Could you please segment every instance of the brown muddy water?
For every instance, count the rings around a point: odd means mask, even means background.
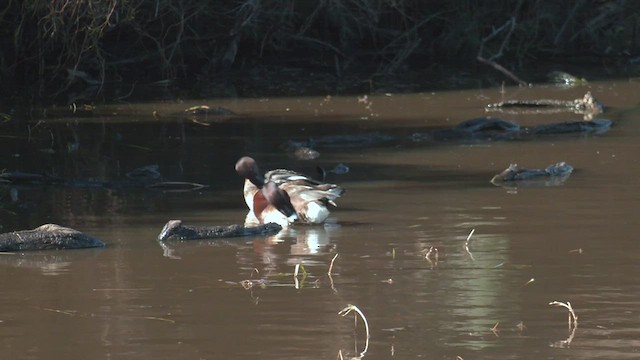
[[[368,359],[410,358],[445,359],[636,359],[640,357],[640,255],[638,211],[640,207],[640,131],[637,81],[601,82],[567,90],[549,86],[484,90],[356,97],[242,99],[99,106],[90,113],[55,108],[25,125],[16,119],[0,124],[1,169],[41,173],[85,181],[123,181],[128,171],[155,163],[166,180],[202,183],[210,187],[193,192],[166,192],[114,186],[1,186],[0,219],[3,231],[31,228],[50,222],[72,227],[103,239],[109,246],[96,250],[43,251],[0,255],[3,276],[0,303],[0,354],[7,359],[324,359],[362,357]],[[328,179],[348,189],[325,226],[295,226],[276,236],[160,244],[155,240],[165,222],[175,218],[194,225],[242,224],[246,211],[234,163],[242,154],[254,156],[264,169],[283,167],[313,174],[317,165],[330,169],[341,162],[351,169],[347,174],[328,173]],[[412,134],[486,115],[484,105],[509,98],[579,99],[588,90],[610,108],[600,116],[616,122],[607,134],[554,136],[516,141],[430,143],[412,141]],[[560,161],[569,162],[576,170],[562,186],[496,187],[488,181],[512,162],[537,169]],[[323,147],[317,160],[299,161],[281,146],[289,140],[306,140],[329,135],[374,133],[393,136],[400,140],[361,146]],[[490,114],[530,126],[582,117],[574,114]],[[223,106],[237,113],[233,116],[186,116],[181,111],[195,105]],[[361,321],[354,327],[353,313],[343,317],[337,313],[349,304],[355,304],[369,320],[370,340]],[[577,326],[569,326],[567,309],[548,305],[553,301],[570,302],[578,317]],[[293,275],[296,264],[303,265],[297,278]],[[473,228],[475,232],[465,249],[466,238]],[[336,253],[331,277],[326,273]]]

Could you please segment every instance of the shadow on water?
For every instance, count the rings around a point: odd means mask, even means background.
[[[632,217],[640,201],[629,181],[640,177],[636,156],[640,129],[637,125],[637,84],[630,82],[592,83],[588,89],[610,108],[602,115],[616,124],[605,134],[564,135],[505,140],[414,142],[413,134],[454,127],[465,120],[485,116],[485,105],[513,98],[581,98],[585,90],[544,87],[456,92],[381,96],[223,100],[95,106],[90,112],[48,109],[46,117],[0,123],[0,169],[74,181],[58,183],[0,183],[0,223],[3,231],[30,228],[46,223],[58,223],[92,234],[109,244],[106,249],[0,255],[0,264],[6,272],[0,333],[4,353],[11,358],[131,358],[335,358],[340,351],[345,357],[361,355],[365,346],[365,327],[337,314],[348,304],[355,304],[366,316],[371,332],[365,359],[430,357],[437,358],[636,358],[639,334],[633,316],[637,311],[640,282],[631,275],[638,271],[637,223]],[[196,225],[242,224],[247,211],[241,195],[242,181],[234,171],[235,160],[244,155],[256,157],[262,169],[289,168],[315,176],[317,165],[330,170],[343,163],[349,171],[326,172],[327,179],[348,189],[324,226],[295,226],[272,236],[235,239],[157,243],[158,233],[170,218]],[[576,170],[557,186],[519,184],[504,189],[489,182],[512,163],[540,170],[564,160]],[[301,161],[284,144],[328,137],[374,134],[379,141],[358,146],[318,146],[319,158]],[[157,165],[163,181],[197,183],[208,187],[182,193],[131,185],[128,172],[153,164]],[[498,115],[525,128],[582,118],[576,114],[526,114]],[[579,318],[574,334],[567,327],[567,310],[547,305],[553,301],[570,302]],[[188,113],[184,109],[205,105],[228,109],[234,114]]]

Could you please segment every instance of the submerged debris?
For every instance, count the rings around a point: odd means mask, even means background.
[[[16,185],[48,185],[81,188],[135,189],[140,188],[160,190],[167,192],[179,192],[194,191],[209,187],[206,185],[191,182],[169,181],[163,181],[163,177],[159,171],[159,166],[155,164],[137,168],[131,171],[126,174],[127,180],[107,180],[85,179],[69,179],[50,176],[46,174],[30,173],[18,171],[6,171],[4,170],[0,172],[0,183],[8,183]]]
[[[346,165],[342,163],[339,163],[327,172],[333,173],[338,175],[342,175],[348,173],[350,170],[350,168]]]
[[[29,184],[38,185],[47,183],[50,179],[48,176],[41,174],[21,172],[22,171],[9,171],[3,170],[0,174],[0,182],[10,183],[15,184]]]
[[[465,121],[452,128],[448,128],[438,129],[422,133],[414,133],[411,137],[412,142],[437,141],[450,141],[501,140],[508,140],[516,138],[521,131],[520,125],[511,121],[490,117],[480,117]]]
[[[307,140],[291,140],[281,146],[284,148],[294,151],[299,148],[306,147],[314,149],[321,148],[350,148],[374,146],[388,143],[397,139],[391,135],[374,132],[372,133],[366,133],[346,135],[331,135],[319,137]]]
[[[184,192],[195,191],[203,189],[209,186],[202,184],[189,182],[171,181],[165,181],[163,182],[159,182],[147,185],[145,188],[148,189],[158,190],[166,192]]]
[[[137,168],[127,173],[126,172],[126,177],[131,180],[138,182],[144,183],[148,183],[158,181],[162,179],[162,175],[159,171],[159,165],[155,164],[151,164],[153,165],[148,165]]]
[[[594,120],[582,121],[580,120],[549,124],[544,124],[526,129],[529,134],[538,135],[548,135],[573,134],[571,133],[580,134],[594,134],[598,135],[606,132],[612,127],[612,121],[607,119],[592,119]]]
[[[320,179],[324,182],[327,176],[327,173],[332,173],[338,175],[342,175],[347,173],[351,170],[350,169],[346,164],[340,163],[335,166],[331,169],[326,171],[323,167],[319,166],[316,167],[316,170]]]

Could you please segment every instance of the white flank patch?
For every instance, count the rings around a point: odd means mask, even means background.
[[[292,176],[288,176],[286,180],[289,181],[304,180],[308,180],[308,177],[299,175],[290,175]]]
[[[308,222],[318,224],[324,222],[329,215],[329,210],[323,205],[316,202],[309,202],[307,205],[306,217],[308,220]]]

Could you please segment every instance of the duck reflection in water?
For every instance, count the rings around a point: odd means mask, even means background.
[[[277,234],[263,239],[256,239],[253,243],[253,254],[251,259],[240,259],[242,262],[246,261],[248,265],[254,266],[256,258],[267,267],[262,270],[270,270],[274,271],[282,265],[291,266],[301,262],[298,256],[317,255],[324,255],[333,251],[333,247],[331,241],[332,234],[340,228],[338,224],[325,224],[325,226],[305,226],[289,227],[284,229]],[[313,261],[308,258],[304,259],[305,264]],[[325,262],[324,258],[320,261]]]

